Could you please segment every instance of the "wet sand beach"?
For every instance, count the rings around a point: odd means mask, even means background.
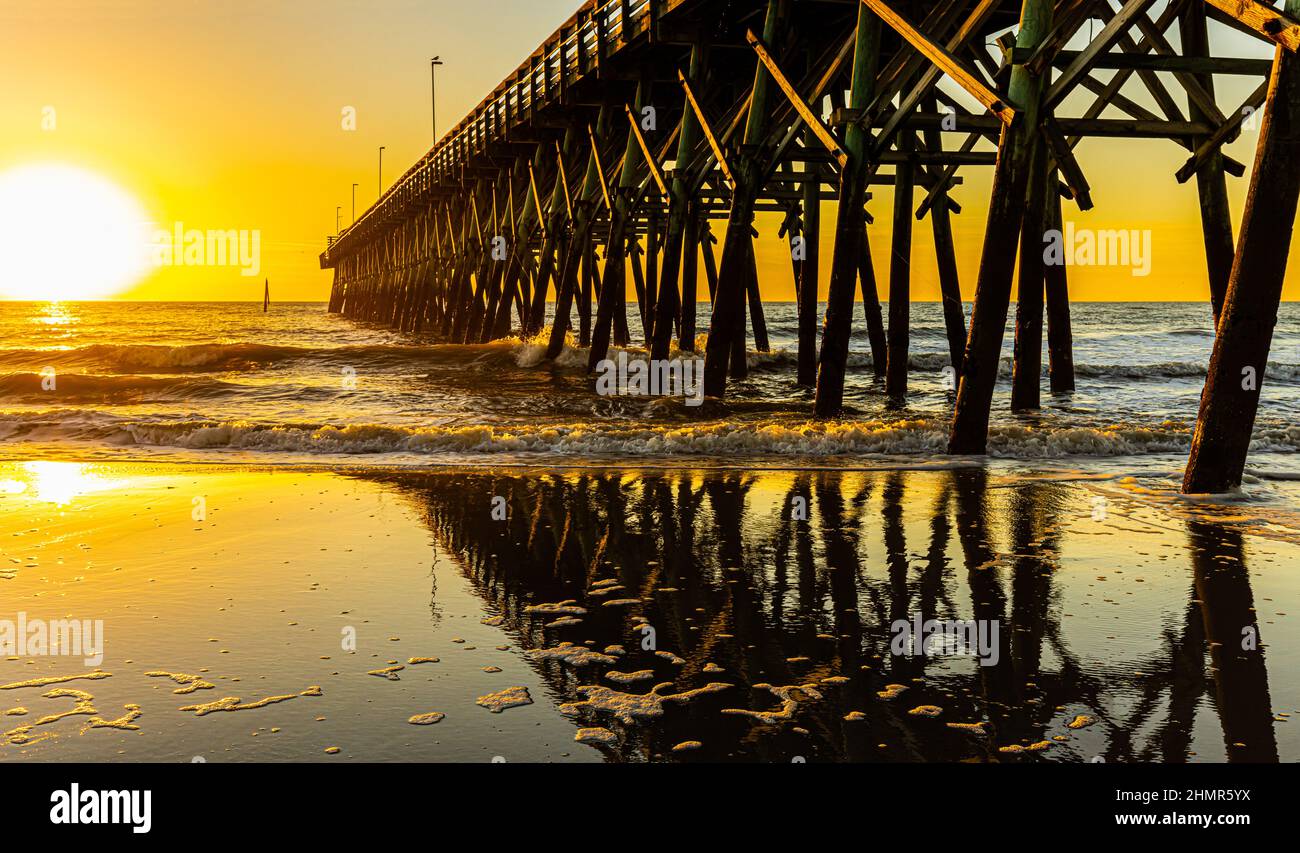
[[[1172,479],[1003,469],[750,471],[725,468],[275,469],[242,466],[16,460],[0,463],[0,621],[103,620],[103,658],[8,653],[0,662],[0,761],[374,761],[466,762],[823,761],[1267,762],[1300,760],[1299,713],[1300,520],[1290,482],[1270,483],[1236,499],[1212,503],[1182,500]],[[997,624],[991,665],[966,652],[929,647],[922,656],[892,653],[894,623],[920,618]]]

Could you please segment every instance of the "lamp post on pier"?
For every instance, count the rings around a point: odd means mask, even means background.
[[[440,56],[436,56],[431,59],[431,96],[433,139],[436,144],[438,137],[437,132],[436,109],[436,70],[438,66],[445,64],[441,61]]]

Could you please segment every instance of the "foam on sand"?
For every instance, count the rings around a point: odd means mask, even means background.
[[[522,686],[515,686],[477,698],[476,704],[486,708],[493,713],[500,713],[508,709],[533,704],[533,700],[529,694],[528,689]]]

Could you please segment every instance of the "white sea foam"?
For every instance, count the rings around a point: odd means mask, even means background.
[[[767,457],[800,458],[894,456],[944,456],[949,427],[945,420],[923,418],[891,422],[879,421],[780,423],[612,426],[596,425],[415,427],[372,423],[347,425],[268,424],[249,421],[209,422],[143,422],[122,420],[115,423],[33,416],[0,418],[0,439],[36,441],[78,440],[195,450],[225,449],[310,455],[416,454],[425,457],[512,454],[565,457]],[[1024,459],[1061,459],[1073,457],[1112,457],[1186,453],[1190,445],[1190,431],[1185,424],[1170,422],[1152,427],[1129,426],[1038,428],[1021,425],[996,425],[991,429],[989,451],[993,457]],[[1252,452],[1290,452],[1300,449],[1300,425],[1264,427],[1256,431]]]

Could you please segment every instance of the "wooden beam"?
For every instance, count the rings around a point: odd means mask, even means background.
[[[1144,15],[1155,0],[1128,0],[1121,10],[1110,20],[1099,34],[1049,88],[1044,100],[1043,108],[1049,111],[1070,93],[1077,84],[1082,76],[1091,70],[1095,62],[1113,46],[1126,32],[1138,15]]]
[[[1058,123],[1052,116],[1048,115],[1044,119],[1041,129],[1044,138],[1080,210],[1086,211],[1093,207],[1089,185]]]
[[[875,13],[901,36],[1008,126],[1015,120],[1017,109],[999,97],[972,74],[956,56],[918,31],[907,18],[894,10],[883,0],[861,0]]]
[[[564,161],[563,151],[558,140],[556,142],[557,166],[559,177],[561,184],[568,217],[572,220],[573,214],[573,201],[566,173]]]
[[[1272,64],[1271,60],[1265,59],[1227,57],[1213,57],[1119,53],[1103,53],[1093,64],[1092,69],[1121,70],[1147,70],[1160,72],[1268,77]],[[1067,68],[1078,59],[1082,51],[1064,50],[1055,54],[1052,62],[1055,67]],[[1028,51],[1013,49],[1008,55],[1008,61],[1016,65],[1032,60]]]
[[[633,112],[630,105],[625,104],[625,111],[630,124],[631,131],[635,138],[649,167],[650,174],[658,188],[662,197],[666,199],[669,197],[669,191],[660,167],[642,132],[636,116]]]
[[[728,186],[734,190],[736,182],[726,156],[714,131],[695,95],[692,86],[684,74],[679,70],[678,75],[689,105],[695,114],[720,170],[722,171]]]
[[[1300,50],[1300,21],[1257,0],[1204,0],[1209,4],[1266,38],[1293,53]]]
[[[1265,80],[1247,99],[1244,104],[1198,146],[1192,156],[1177,172],[1176,177],[1179,183],[1184,183],[1197,173],[1204,161],[1220,150],[1221,146],[1239,135],[1241,125],[1263,104],[1267,96],[1269,83]]]
[[[613,206],[609,191],[609,184],[602,165],[598,142],[593,128],[589,123],[588,132],[592,147],[592,163],[596,172],[606,209],[612,211]]]
[[[1094,0],[1069,0],[1058,16],[1053,30],[1045,40],[1033,51],[1031,56],[1009,57],[1010,65],[1023,64],[1035,75],[1042,75],[1050,65],[1060,61],[1063,48],[1094,12]]]
[[[955,163],[946,167],[917,210],[916,216],[919,221],[924,218],[941,196],[946,197],[947,190],[954,184],[955,175],[960,165]],[[978,133],[972,133],[967,138],[960,149],[960,153],[969,153],[983,135]]]
[[[529,180],[532,199],[535,207],[537,218],[537,222],[541,236],[545,239],[547,235],[547,231],[545,223],[545,217],[543,213],[543,207],[538,190],[536,181],[535,170],[531,161],[528,166],[529,172]]]
[[[772,77],[800,118],[808,127],[816,138],[843,169],[847,163],[848,157],[836,138],[820,117],[814,113],[783,72],[760,37],[748,30],[746,34],[747,41],[752,47],[760,60],[767,68]]]
[[[877,155],[889,146],[898,127],[937,83],[942,72],[940,68],[932,65],[925,70],[907,95],[901,98],[899,106],[876,139],[874,151]],[[945,46],[951,54],[963,48],[972,36],[983,28],[989,18],[998,8],[1000,0],[981,0],[980,4],[971,14]]]

